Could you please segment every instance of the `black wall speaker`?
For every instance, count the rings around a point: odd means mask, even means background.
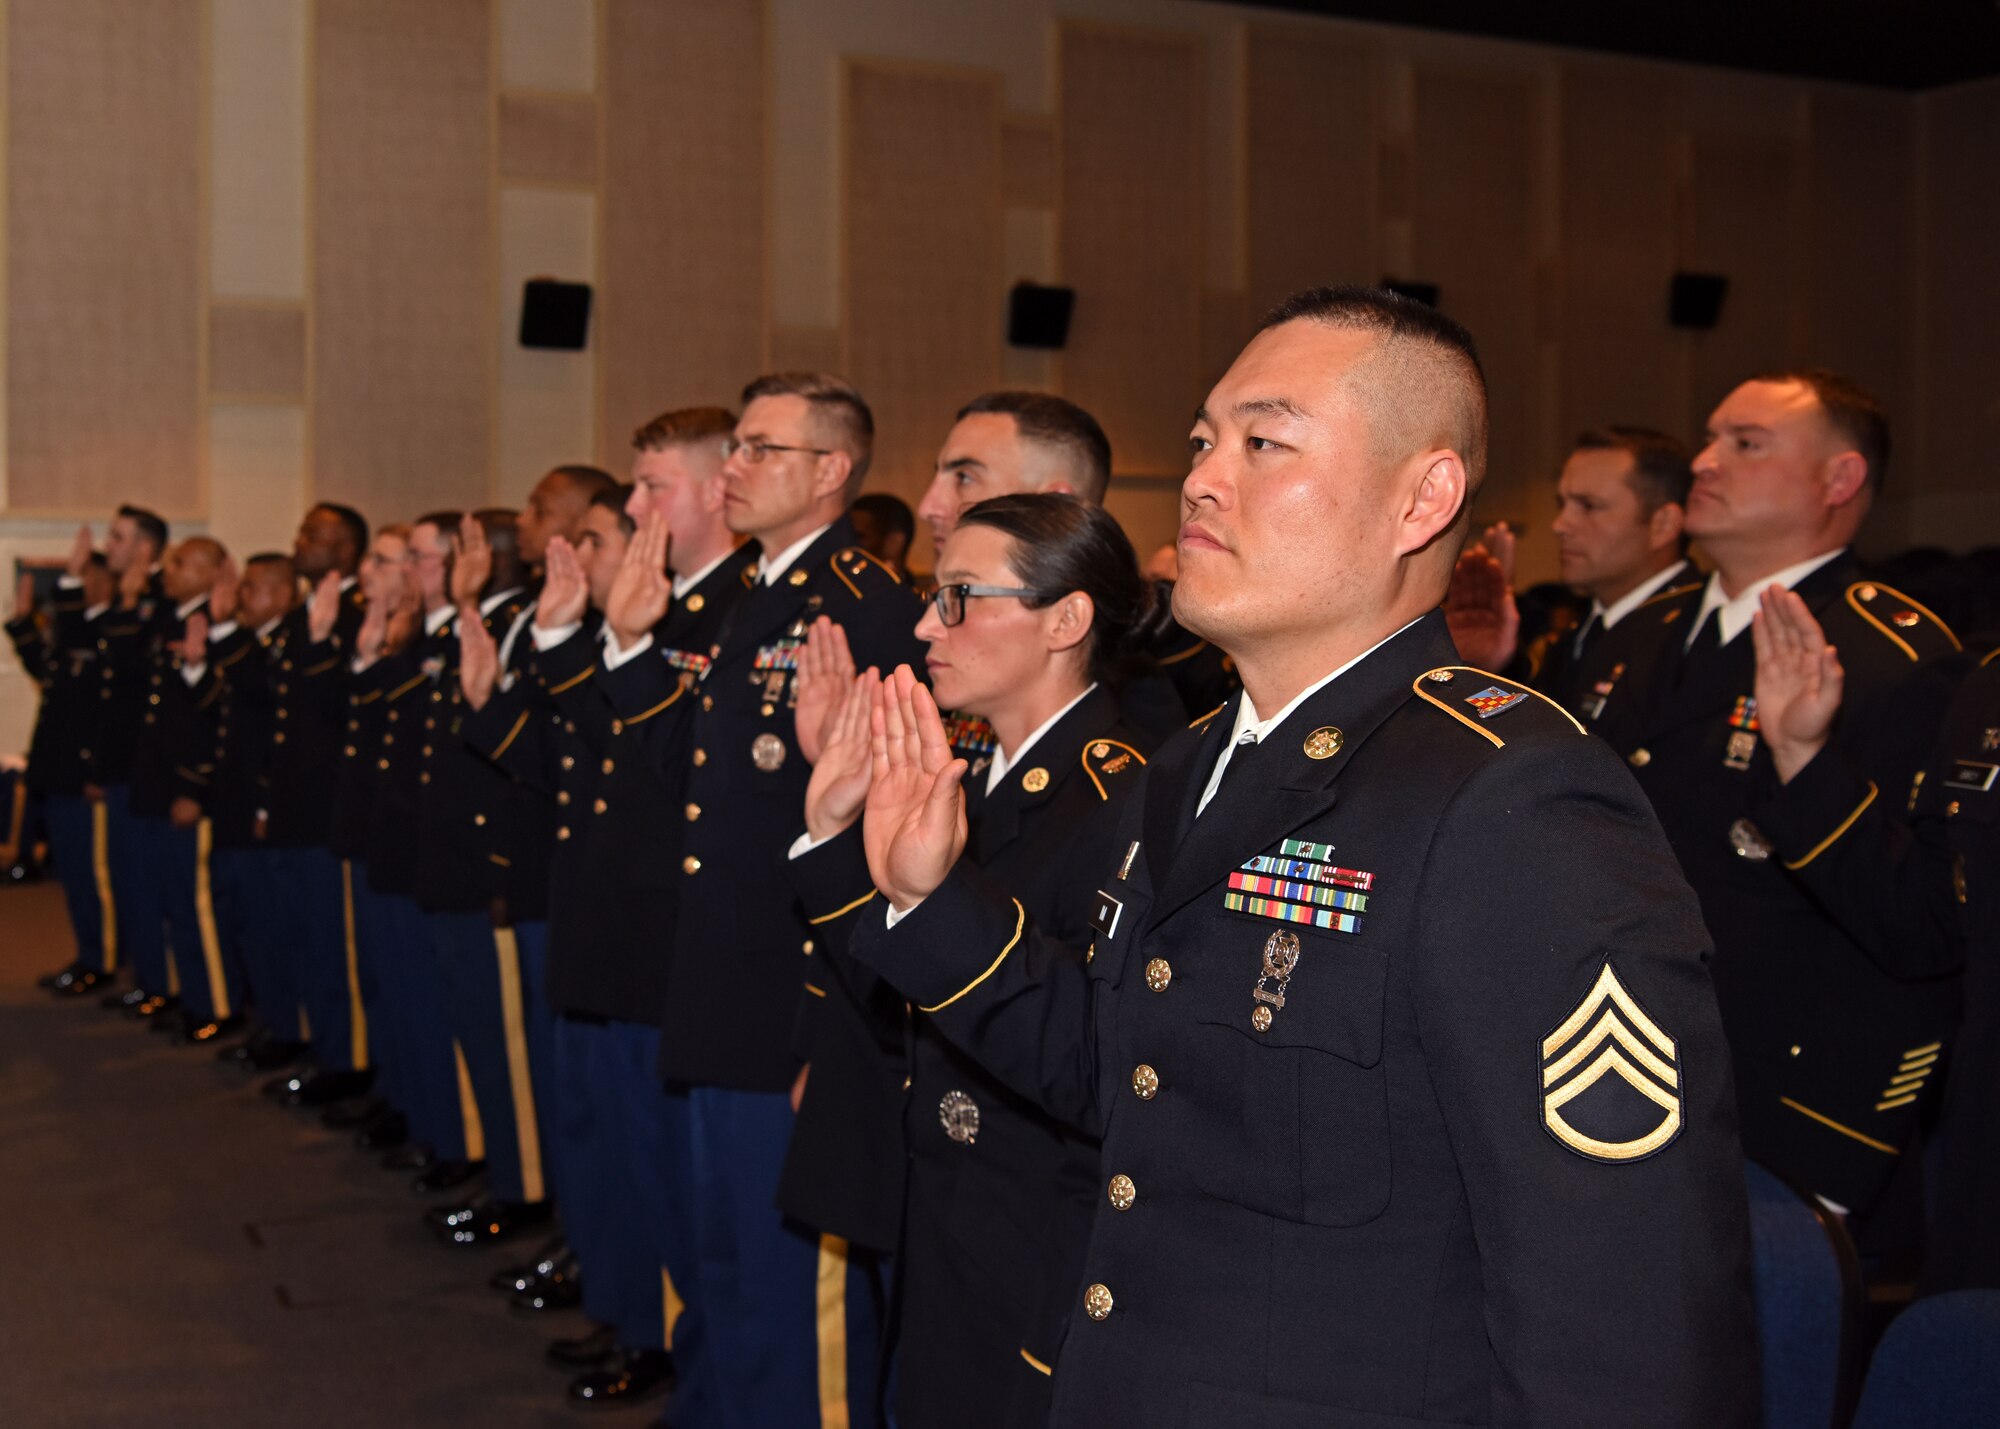
[[[1075,295],[1072,288],[1044,286],[1024,281],[1016,284],[1009,295],[1006,343],[1017,347],[1037,349],[1061,349],[1065,344],[1074,307]]]
[[[572,283],[546,278],[535,278],[525,282],[519,330],[519,344],[527,349],[582,350],[586,345],[593,293],[589,284]]]
[[[1671,324],[1679,329],[1712,330],[1717,325],[1728,288],[1728,278],[1722,275],[1676,272],[1670,280],[1669,315]]]
[[[1434,309],[1438,307],[1440,296],[1439,285],[1431,283],[1385,278],[1382,283],[1382,287],[1401,296]]]

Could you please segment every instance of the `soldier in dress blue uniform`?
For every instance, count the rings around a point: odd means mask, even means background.
[[[1877,1090],[1878,1101],[1901,1104],[1921,1097],[1943,1068],[1944,1086],[1921,1293],[2000,1286],[2000,1239],[1991,1210],[2000,1191],[2000,649],[1977,657],[1947,710],[1929,759],[1906,794],[1875,785],[1843,753],[1833,732],[1846,681],[1841,651],[1831,645],[1800,594],[1771,590],[1754,622],[1760,732],[1781,783],[1758,808],[1758,822],[1781,859],[1881,965],[1913,977],[1935,977],[1963,966],[1964,1016],[1945,1046],[1913,1047]]]
[[[1179,619],[1235,656],[1245,691],[1157,753],[1095,873],[1090,943],[1062,950],[1038,930],[1017,893],[965,862],[964,764],[950,758],[932,702],[906,671],[886,690],[863,837],[886,912],[859,924],[851,947],[1016,1091],[1105,1138],[1097,1215],[1054,1383],[1056,1425],[1275,1424],[1750,1424],[1758,1413],[1747,1228],[1726,1050],[1705,965],[1709,939],[1645,800],[1610,751],[1531,689],[1458,663],[1439,611],[1485,460],[1485,392],[1468,336],[1432,310],[1374,289],[1299,294],[1274,313],[1208,398],[1193,430],[1175,598]]]
[[[836,1229],[823,1207],[866,1223],[867,1210],[828,1196],[881,1141],[889,1245],[898,1255],[894,1414],[900,1424],[1017,1425],[1047,1421],[1050,1374],[1077,1285],[1098,1190],[1096,1137],[1048,1115],[995,1079],[844,950],[854,923],[879,911],[856,824],[871,777],[869,714],[877,676],[855,678],[837,732],[826,739],[806,799],[807,836],[794,846],[791,872],[817,933],[808,989],[828,1010],[813,1021],[810,1063],[779,1204]],[[1122,720],[1116,688],[1146,627],[1151,590],[1122,531],[1103,509],[1068,495],[994,497],[964,511],[941,552],[938,589],[917,633],[931,644],[927,664],[941,701],[987,720],[998,736],[993,754],[973,760],[968,795],[971,857],[988,877],[1007,882],[1051,937],[1083,942],[1093,893],[1076,868],[1109,840],[1150,746]],[[832,627],[815,627],[809,664],[816,680],[844,673],[825,659]]]
[[[282,953],[292,959],[304,1031],[310,1031],[312,1069],[267,1083],[266,1091],[289,1104],[324,1106],[364,1093],[373,1077],[351,918],[340,862],[330,847],[336,778],[344,744],[347,690],[357,635],[366,609],[357,574],[370,537],[366,521],[349,507],[323,502],[307,512],[294,539],[293,564],[311,596],[284,618],[271,643],[274,730],[266,775],[268,791],[264,837],[275,905],[284,913]]]
[[[1685,504],[1692,477],[1689,452],[1679,440],[1644,427],[1608,426],[1580,434],[1557,482],[1557,514],[1553,521],[1564,583],[1591,597],[1591,607],[1574,630],[1553,630],[1522,650],[1518,643],[1519,617],[1510,588],[1514,534],[1499,525],[1460,557],[1446,605],[1449,626],[1461,657],[1476,665],[1517,674],[1589,725],[1595,722],[1620,677],[1647,652],[1633,649],[1638,632],[1655,630],[1646,622],[1627,619],[1651,603],[1683,595],[1698,582],[1686,560]]]
[[[821,1407],[821,1388],[847,1385],[851,1339],[869,1328],[848,1312],[820,1314],[818,1286],[845,1283],[845,1247],[784,1219],[771,1207],[791,1129],[790,1092],[800,1069],[789,1038],[801,951],[813,933],[789,892],[784,866],[808,772],[794,729],[792,680],[808,625],[821,614],[842,626],[857,662],[885,667],[914,657],[918,601],[894,574],[859,549],[844,511],[868,468],[873,418],[861,396],[842,379],[816,374],[777,374],[749,384],[723,476],[724,517],[731,529],[760,542],[757,576],[707,653],[708,666],[692,686],[653,647],[651,632],[671,604],[666,518],[656,509],[643,518],[606,616],[612,629],[598,673],[623,725],[647,724],[649,750],[684,801],[682,881],[670,947],[660,1062],[685,1133],[671,1160],[689,1177],[687,1233],[696,1263],[667,1267],[687,1304],[700,1310],[705,1328],[698,1351],[676,1354],[679,1380],[667,1417],[675,1425],[808,1423]],[[845,1397],[826,1412],[848,1413]]]
[[[1910,978],[1878,964],[1837,914],[1816,900],[1758,823],[1755,806],[1778,782],[1759,733],[1751,620],[1762,592],[1773,584],[1798,592],[1840,652],[1848,681],[1835,742],[1845,758],[1883,789],[1905,789],[1926,758],[1952,685],[1938,659],[1958,649],[1954,635],[1923,606],[1861,572],[1848,549],[1885,475],[1889,453],[1888,419],[1871,396],[1833,373],[1774,373],[1742,383],[1714,411],[1687,505],[1687,528],[1716,566],[1706,583],[1630,617],[1653,653],[1624,673],[1595,726],[1631,764],[1701,902],[1716,948],[1715,981],[1734,1060],[1745,1151],[1779,1175],[1864,1218],[1885,1196],[1908,1155],[1930,1088],[1907,1100],[1880,1095],[1905,1061],[1947,1038],[1958,1008],[1952,979]],[[1883,1225],[1892,1239],[1911,1218],[1897,1213]]]
[[[62,888],[78,955],[69,966],[47,977],[45,982],[58,996],[81,996],[114,978],[119,965],[115,910],[111,895],[106,806],[85,797],[92,749],[101,720],[99,630],[111,610],[115,586],[103,556],[91,549],[89,531],[81,531],[69,565],[79,584],[58,590],[48,620],[39,622],[31,605],[21,605],[7,630],[24,665],[40,684],[41,698],[28,755],[27,787],[41,798],[54,870]]]

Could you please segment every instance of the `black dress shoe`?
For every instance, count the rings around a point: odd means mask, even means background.
[[[180,1034],[199,1023],[197,1015],[185,1008],[176,1008],[171,1010],[163,1009],[149,1019],[149,1030],[156,1033]]]
[[[72,998],[81,997],[101,988],[106,987],[115,979],[115,975],[85,968],[77,968],[62,974],[51,988],[57,996]]]
[[[180,1000],[177,996],[156,994],[126,1008],[127,1015],[144,1020],[157,1018],[164,1014],[175,1011],[179,1008]]]
[[[559,1232],[544,1242],[528,1263],[503,1268],[494,1272],[488,1279],[489,1288],[508,1294],[520,1291],[537,1279],[553,1270],[558,1261],[570,1254],[565,1232]]]
[[[422,1143],[410,1142],[401,1147],[391,1150],[380,1159],[382,1169],[399,1172],[426,1172],[437,1164],[437,1158],[431,1147]]]
[[[356,1145],[363,1150],[382,1151],[403,1145],[408,1140],[408,1125],[406,1117],[401,1113],[392,1110],[357,1132],[355,1138]]]
[[[61,980],[70,975],[82,970],[82,963],[73,962],[65,967],[40,975],[35,982],[37,986],[44,989],[54,988]]]
[[[330,1106],[321,1112],[320,1119],[323,1125],[335,1130],[353,1130],[366,1126],[387,1116],[390,1111],[389,1105],[379,1097],[367,1096],[343,1101]]]
[[[262,1084],[260,1091],[264,1095],[284,1102],[300,1090],[313,1072],[308,1069],[274,1077]]]
[[[199,1046],[211,1045],[234,1034],[242,1028],[244,1022],[240,1014],[204,1022],[191,1019],[183,1034],[175,1039],[178,1044]]]
[[[485,1161],[458,1160],[452,1161],[434,1160],[413,1182],[414,1189],[421,1195],[456,1189],[466,1184],[485,1171]]]
[[[577,1259],[572,1255],[566,1255],[545,1274],[538,1276],[510,1297],[510,1305],[514,1310],[530,1314],[574,1308],[582,1302],[582,1286]]]
[[[111,1010],[128,1010],[152,998],[153,994],[144,988],[136,986],[123,992],[114,991],[107,994],[101,999],[101,1006]]]
[[[427,1220],[448,1245],[471,1247],[499,1244],[548,1223],[553,1209],[550,1202],[516,1203],[482,1198],[470,1205],[427,1214]]]
[[[245,1060],[252,1070],[275,1070],[291,1065],[307,1054],[309,1049],[306,1043],[266,1037],[260,1041],[254,1039],[249,1045]]]
[[[603,1368],[580,1375],[570,1383],[567,1393],[568,1402],[579,1407],[614,1407],[639,1403],[667,1392],[675,1383],[675,1372],[670,1352],[665,1350],[622,1347]]]
[[[319,1070],[301,1079],[299,1086],[288,1091],[282,1098],[287,1106],[325,1107],[364,1094],[372,1082],[374,1074],[372,1068],[340,1071]]]
[[[560,1367],[576,1369],[592,1368],[601,1365],[618,1351],[616,1330],[609,1326],[595,1327],[583,1336],[553,1340],[546,1348],[545,1355],[550,1362]]]

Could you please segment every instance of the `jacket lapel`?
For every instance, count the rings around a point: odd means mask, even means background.
[[[997,854],[1019,835],[1024,813],[1029,809],[1055,797],[1068,779],[1081,776],[1081,767],[1074,753],[1088,734],[1108,730],[1117,722],[1117,706],[1109,693],[1100,687],[1086,695],[1014,763],[991,795],[984,795],[976,806],[968,801],[975,854],[982,865],[991,863]],[[1040,791],[1029,793],[1022,781],[1028,768],[1043,767],[1051,777]],[[984,775],[973,781],[983,790]]]

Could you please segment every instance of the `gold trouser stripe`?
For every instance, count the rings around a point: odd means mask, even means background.
[[[662,1266],[661,1275],[663,1310],[663,1348],[672,1350],[674,1330],[684,1308],[684,1302],[678,1294],[667,1268]]]
[[[166,969],[168,985],[168,995],[178,997],[182,990],[178,969],[178,961],[173,955],[169,946],[166,961]]]
[[[117,920],[108,846],[108,807],[100,801],[91,804],[92,830],[92,852],[94,879],[99,902],[105,972],[109,973],[117,971]]]
[[[501,928],[494,931],[512,1101],[525,1200],[537,1203],[545,1198],[538,1131],[527,1044],[517,941],[512,928]]]
[[[1787,1097],[1781,1096],[1780,1100],[1782,1104],[1838,1132],[1872,1148],[1891,1155],[1900,1155],[1899,1149],[1846,1126]]]
[[[17,777],[13,787],[8,840],[4,848],[0,848],[0,861],[10,865],[20,860],[28,793],[24,778]]]
[[[821,1236],[817,1277],[818,1380],[822,1429],[849,1429],[846,1303],[848,1243],[837,1236]]]
[[[354,909],[352,868],[350,861],[343,859],[341,865],[343,903],[342,907],[345,963],[350,1007],[351,1053],[355,1070],[368,1067],[367,1018],[361,994],[358,971],[358,952]]]
[[[219,1020],[232,1015],[214,911],[210,862],[212,847],[212,823],[205,816],[197,823],[195,861],[195,903],[202,955],[214,1017]]]
[[[460,1044],[454,1039],[453,1046],[464,1132],[465,1156],[468,1161],[484,1160],[485,1154],[483,1128],[467,1065]]]
[[[305,1008],[302,1003],[298,1009],[298,1016],[299,1040],[304,1043],[310,1043],[312,1039],[310,1019]]]

